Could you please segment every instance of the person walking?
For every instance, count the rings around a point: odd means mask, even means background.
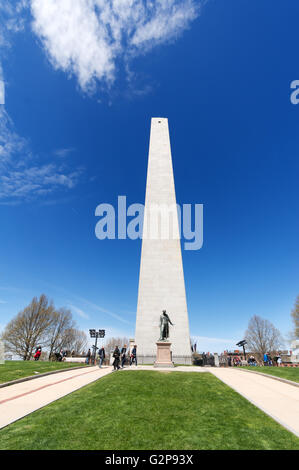
[[[279,356],[278,355],[277,362],[277,366],[280,367],[281,367],[282,361],[281,357]]]
[[[130,367],[134,361],[136,366],[137,366],[137,345],[134,345],[134,346],[131,352],[130,361]]]
[[[113,353],[114,360],[113,364],[114,368],[114,371],[120,369],[119,365],[120,357],[120,351],[118,347],[118,344],[115,348],[114,352]]]
[[[87,353],[86,360],[86,364],[89,364],[90,362],[91,354],[91,350],[89,349]]]
[[[121,367],[123,370],[124,366],[126,360],[126,356],[127,346],[125,343],[123,347],[121,350]]]
[[[102,365],[105,358],[105,350],[103,346],[99,351],[99,360],[100,358],[99,368],[102,368]]]

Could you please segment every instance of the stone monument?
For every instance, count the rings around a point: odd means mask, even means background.
[[[157,348],[157,334],[160,325],[160,340],[161,336],[160,314],[162,310],[169,312],[176,327],[169,329],[169,343],[171,347],[173,363],[191,364],[191,348],[181,250],[172,161],[169,137],[168,122],[167,118],[151,118],[151,129],[147,178],[141,259],[139,282],[135,339],[138,349],[138,364],[154,363],[156,359]],[[158,341],[162,343],[161,352],[165,353],[167,341]]]
[[[171,343],[167,340],[169,337],[169,324],[174,326],[170,319],[165,310],[164,309],[160,318],[160,339],[156,342],[157,348],[157,355],[156,360],[154,364],[155,367],[174,367],[174,364],[172,360],[172,356],[170,346],[171,348]]]

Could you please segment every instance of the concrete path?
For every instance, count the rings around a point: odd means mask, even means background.
[[[104,367],[101,369],[96,366],[83,369],[71,370],[52,375],[41,377],[36,379],[2,388],[0,390],[0,429],[23,417],[74,391],[79,389],[84,386],[95,381],[112,372],[112,367]]]
[[[212,368],[208,370],[219,379],[232,388],[252,403],[274,419],[290,431],[299,437],[299,388],[290,384],[284,383],[263,375],[247,373],[236,368]]]

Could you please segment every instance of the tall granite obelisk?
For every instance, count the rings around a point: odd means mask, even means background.
[[[159,322],[162,311],[166,310],[174,326],[170,327],[169,343],[171,342],[172,359],[174,363],[191,364],[191,356],[190,337],[181,250],[172,161],[168,125],[168,120],[164,118],[152,118],[145,203],[143,234],[139,284],[135,339],[139,363],[155,363],[157,347],[156,343],[159,338]]]

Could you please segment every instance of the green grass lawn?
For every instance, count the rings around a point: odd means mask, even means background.
[[[20,450],[25,449],[80,449],[127,450],[216,449],[299,449],[299,439],[285,429],[211,374],[191,372],[119,371],[111,374],[87,386],[12,424],[0,431],[0,449]]]
[[[34,361],[5,361],[5,364],[0,364],[0,383],[2,383],[34,375],[39,375],[35,372],[42,373],[73,367],[77,367],[85,364],[62,362],[56,362]]]
[[[299,368],[285,367],[269,367],[265,366],[263,367],[256,366],[258,367],[250,366],[244,366],[246,367],[242,367],[242,369],[247,369],[256,372],[260,372],[268,374],[279,377],[299,383]]]

